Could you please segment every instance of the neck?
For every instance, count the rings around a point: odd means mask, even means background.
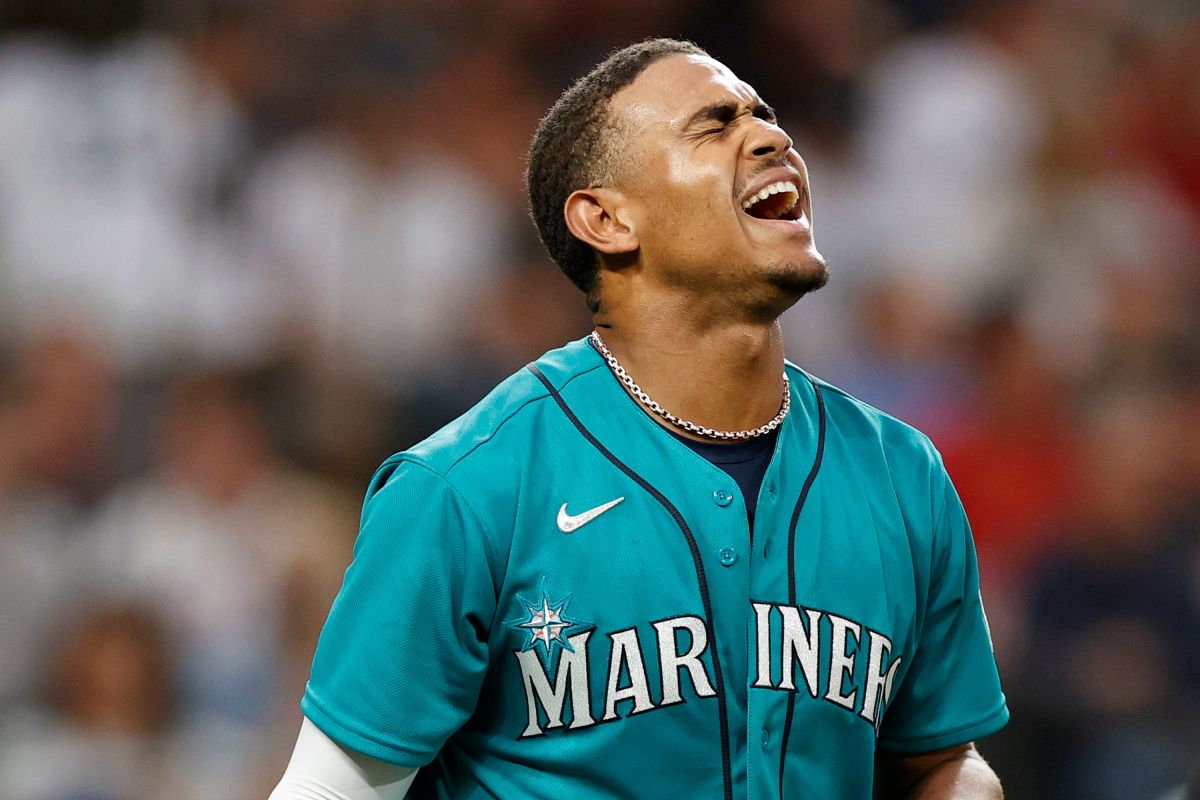
[[[778,321],[728,321],[687,313],[683,307],[656,309],[654,314],[625,315],[603,310],[594,320],[605,344],[643,391],[671,414],[700,425],[721,430],[744,430],[756,428],[770,421],[780,410],[783,387],[783,344]]]

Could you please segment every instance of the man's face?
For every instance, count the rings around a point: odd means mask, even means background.
[[[639,243],[639,261],[659,279],[697,291],[717,290],[752,303],[789,304],[806,292],[820,287],[826,279],[825,261],[814,245],[807,170],[788,136],[776,125],[773,112],[749,85],[739,80],[728,68],[710,57],[680,54],[664,58],[650,65],[634,82],[613,96],[610,107],[626,149],[617,168],[617,186],[628,200]]]

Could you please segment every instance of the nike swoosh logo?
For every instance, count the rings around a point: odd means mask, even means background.
[[[558,528],[565,533],[571,533],[595,519],[624,500],[624,496],[576,515],[567,514],[567,506],[565,502],[558,511],[557,520]]]

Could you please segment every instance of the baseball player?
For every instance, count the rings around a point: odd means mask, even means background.
[[[273,798],[612,798],[1000,798],[1000,783],[972,745],[1008,720],[979,594],[974,548],[964,512],[936,451],[924,435],[785,362],[777,319],[786,308],[826,281],[826,265],[814,245],[807,169],[767,105],[728,69],[691,43],[658,39],[623,48],[567,90],[541,122],[531,147],[527,178],[534,219],[551,256],[587,295],[597,328],[590,336],[548,353],[501,384],[471,411],[422,443],[385,461],[369,485],[353,561],[321,637],[302,707],[305,717],[296,752]]]

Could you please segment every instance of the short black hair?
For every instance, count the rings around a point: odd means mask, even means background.
[[[588,295],[588,303],[594,312],[598,307],[595,295],[598,267],[595,251],[570,233],[563,212],[566,199],[575,190],[595,185],[610,170],[612,155],[606,134],[610,132],[609,101],[618,91],[632,83],[649,65],[666,56],[678,54],[708,55],[703,49],[690,41],[657,38],[630,45],[614,52],[565,91],[541,120],[532,139],[525,176],[532,216],[542,242],[553,259],[573,283]]]

